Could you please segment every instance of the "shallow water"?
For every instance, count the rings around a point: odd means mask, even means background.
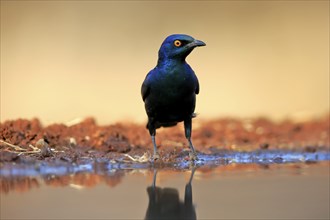
[[[88,163],[66,167],[58,165],[48,166],[44,164],[25,166],[19,164],[3,165],[1,171],[1,219],[66,219],[70,218],[81,219],[160,219],[160,215],[167,219],[283,219],[329,219],[330,215],[329,192],[330,187],[329,176],[329,153],[321,160],[314,160],[308,159],[293,161],[278,160],[262,163],[254,158],[248,162],[240,153],[239,158],[243,158],[245,162],[241,161],[218,163],[208,161],[206,156],[203,163],[196,166],[190,166],[185,163],[174,166],[157,169],[147,164],[120,164]]]

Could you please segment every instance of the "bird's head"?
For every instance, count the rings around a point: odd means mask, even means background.
[[[162,44],[159,50],[159,60],[169,59],[173,59],[184,60],[192,51],[195,47],[203,46],[207,45],[205,43],[199,40],[197,40],[192,37],[188,35],[180,34],[174,34],[167,37]]]

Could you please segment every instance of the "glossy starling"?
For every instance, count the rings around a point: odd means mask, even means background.
[[[167,37],[162,44],[159,50],[157,66],[148,73],[142,85],[141,92],[148,118],[147,128],[151,136],[154,149],[153,159],[155,160],[159,158],[155,138],[157,128],[174,126],[179,122],[184,122],[185,134],[191,150],[190,155],[191,160],[196,160],[197,158],[196,152],[191,140],[192,120],[195,116],[194,109],[195,111],[196,96],[199,92],[199,82],[194,72],[185,59],[192,51],[196,47],[207,45],[203,42],[195,39],[190,36],[182,34],[175,34]]]

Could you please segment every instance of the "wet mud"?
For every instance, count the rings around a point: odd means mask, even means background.
[[[144,125],[129,123],[119,123],[103,126],[98,125],[93,118],[88,118],[67,124],[52,124],[44,127],[38,119],[27,120],[21,119],[2,122],[0,128],[0,162],[30,163],[37,161],[56,162],[79,163],[87,160],[100,161],[117,161],[146,162],[152,153],[152,146],[150,137]],[[213,155],[231,151],[235,152],[265,150],[275,151],[279,150],[298,151],[310,153],[322,151],[329,151],[330,147],[329,140],[329,124],[330,114],[320,118],[299,123],[288,120],[280,122],[274,122],[265,118],[246,119],[224,118],[209,120],[194,120],[193,125],[193,142],[199,154]],[[163,163],[173,163],[179,160],[188,160],[188,145],[183,133],[183,125],[157,130],[156,140]]]
[[[29,120],[19,119],[2,123],[0,133],[0,179],[13,182],[15,178],[23,179],[36,176],[54,176],[79,175],[83,173],[94,175],[112,172],[116,173],[115,183],[118,179],[118,174],[128,170],[169,169],[180,170],[187,170],[193,167],[205,167],[214,168],[222,165],[243,164],[257,164],[263,166],[274,164],[306,163],[310,164],[325,161],[330,161],[329,128],[329,115],[320,119],[299,123],[288,121],[277,123],[262,118],[246,120],[232,119],[222,119],[207,121],[196,121],[193,138],[195,143],[199,159],[192,163],[189,158],[189,149],[183,134],[183,128],[179,126],[173,128],[161,129],[157,136],[161,159],[155,162],[151,160],[152,151],[150,138],[147,131],[143,125],[135,124],[121,123],[105,126],[98,126],[94,119],[90,118],[69,125],[61,124],[54,124],[43,127],[38,119]],[[36,185],[33,181],[28,183]]]

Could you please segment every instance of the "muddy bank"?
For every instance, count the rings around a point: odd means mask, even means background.
[[[56,160],[71,162],[78,162],[87,158],[97,158],[112,159],[123,158],[125,154],[142,156],[146,152],[152,153],[151,140],[145,126],[141,124],[120,123],[103,126],[98,125],[93,118],[87,118],[72,125],[58,124],[43,126],[38,119],[29,120],[23,119],[12,120],[1,123],[0,134],[0,162],[7,162],[13,161],[20,162],[39,160],[49,161]],[[300,123],[296,123],[289,120],[275,123],[265,118],[246,119],[224,118],[206,121],[196,119],[193,123],[193,142],[199,152],[204,153],[215,153],[222,150],[249,151],[260,149],[275,150],[279,149],[298,150],[313,152],[320,150],[329,150],[329,124],[330,114],[321,118]],[[183,125],[157,130],[157,142],[161,155],[166,162],[178,157],[183,157],[187,154],[188,146],[184,136]]]

